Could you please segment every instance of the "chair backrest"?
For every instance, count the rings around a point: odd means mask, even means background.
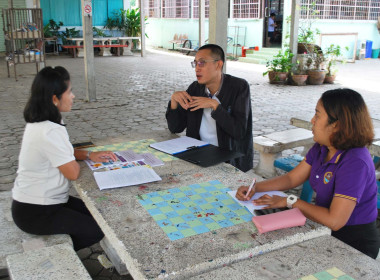
[[[173,40],[178,40],[178,35],[176,34],[174,34]]]
[[[187,34],[183,34],[183,38],[181,39],[188,39],[188,38]]]

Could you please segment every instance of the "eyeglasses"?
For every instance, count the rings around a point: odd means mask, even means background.
[[[202,68],[203,67],[205,66],[205,63],[210,62],[215,62],[219,60],[217,59],[213,59],[215,60],[203,60],[197,61],[195,60],[191,62],[191,65],[194,69],[196,66],[197,65]]]

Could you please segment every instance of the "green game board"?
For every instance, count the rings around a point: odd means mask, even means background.
[[[312,275],[309,275],[301,278],[298,280],[356,280],[354,279],[339,269],[335,267],[323,271],[319,272]]]
[[[105,150],[116,151],[133,150],[134,152],[139,154],[148,153],[154,154],[156,157],[165,162],[171,161],[173,160],[177,160],[178,158],[172,156],[149,147],[150,144],[157,142],[153,139],[142,139],[144,140],[140,140],[120,143],[101,146],[98,146],[90,148],[87,150],[94,151],[100,151]]]
[[[207,232],[221,228],[227,227],[246,222],[251,221],[252,215],[247,209],[239,204],[226,192],[231,190],[216,180],[203,183],[180,187],[162,191],[158,191],[138,196],[139,202],[148,212],[171,240],[175,240],[190,236]]]

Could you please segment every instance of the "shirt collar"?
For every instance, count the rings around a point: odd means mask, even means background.
[[[221,89],[223,84],[224,78],[224,73],[222,73],[221,76],[221,82],[219,87],[217,91],[214,95],[216,98],[220,92]],[[213,97],[210,92],[208,88],[205,85],[205,92],[208,97],[211,98]]]
[[[344,150],[340,150],[338,149],[334,155],[327,163],[337,164],[341,158],[342,154],[343,154]],[[324,161],[324,159],[326,156],[328,152],[328,150],[326,146],[322,145],[321,149],[322,159],[320,160]]]

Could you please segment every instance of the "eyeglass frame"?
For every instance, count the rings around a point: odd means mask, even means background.
[[[191,61],[191,64],[192,68],[196,68],[197,65],[202,68],[204,67],[207,62],[215,62],[221,60],[219,59],[211,59],[213,60],[209,59],[211,60],[207,60],[195,61],[197,60]],[[199,64],[200,63],[202,64]]]

